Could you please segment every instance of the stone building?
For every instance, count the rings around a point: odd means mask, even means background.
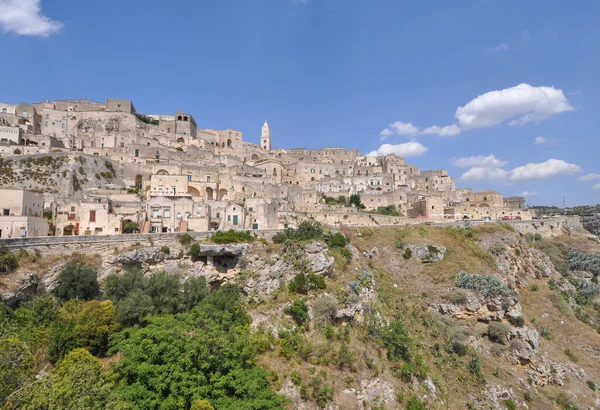
[[[48,222],[44,217],[44,200],[32,192],[21,189],[12,189],[2,188],[0,191],[0,208],[2,212],[0,215],[0,238],[14,238],[23,237],[48,236],[49,226]]]

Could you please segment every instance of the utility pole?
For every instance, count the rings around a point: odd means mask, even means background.
[[[563,192],[563,212],[565,216],[567,214],[566,203],[566,198],[564,194]]]

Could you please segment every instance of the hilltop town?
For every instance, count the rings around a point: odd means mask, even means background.
[[[199,127],[191,113],[177,111],[173,114],[139,114],[131,101],[108,98],[105,103],[83,100],[61,100],[27,104],[0,104],[0,186],[3,190],[1,237],[36,236],[55,235],[100,235],[130,233],[205,231],[231,229],[263,230],[295,226],[299,220],[311,219],[334,226],[344,225],[353,226],[399,224],[424,221],[532,219],[522,197],[505,198],[496,191],[475,192],[467,188],[456,189],[455,181],[444,169],[422,170],[393,154],[379,157],[362,155],[359,149],[335,148],[312,149],[300,148],[287,149],[273,148],[273,138],[268,122],[264,122],[260,136],[253,137],[259,144],[244,141],[242,132],[232,129],[218,130]]]

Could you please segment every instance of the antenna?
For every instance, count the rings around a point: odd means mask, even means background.
[[[563,211],[565,215],[567,214],[566,203],[566,198],[564,192],[563,195]]]

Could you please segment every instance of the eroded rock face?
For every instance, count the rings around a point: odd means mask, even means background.
[[[135,250],[118,255],[117,260],[118,263],[125,266],[151,265],[156,264],[164,260],[164,254],[159,247],[146,247],[142,248],[136,249]]]
[[[437,245],[408,245],[407,248],[411,249],[412,254],[411,258],[419,261],[423,263],[430,263],[439,262],[443,260],[446,254],[447,250],[445,247]]]
[[[334,262],[334,258],[327,255],[328,247],[322,243],[316,242],[312,243],[307,245],[304,249],[306,256],[308,262],[312,273],[319,275],[327,275],[331,274],[333,268]]]
[[[25,302],[30,301],[37,295],[38,291],[38,287],[39,281],[37,277],[34,273],[28,273],[18,287],[18,288],[13,291],[7,291],[2,295],[2,299],[9,307],[14,308],[18,306],[20,302]]]

